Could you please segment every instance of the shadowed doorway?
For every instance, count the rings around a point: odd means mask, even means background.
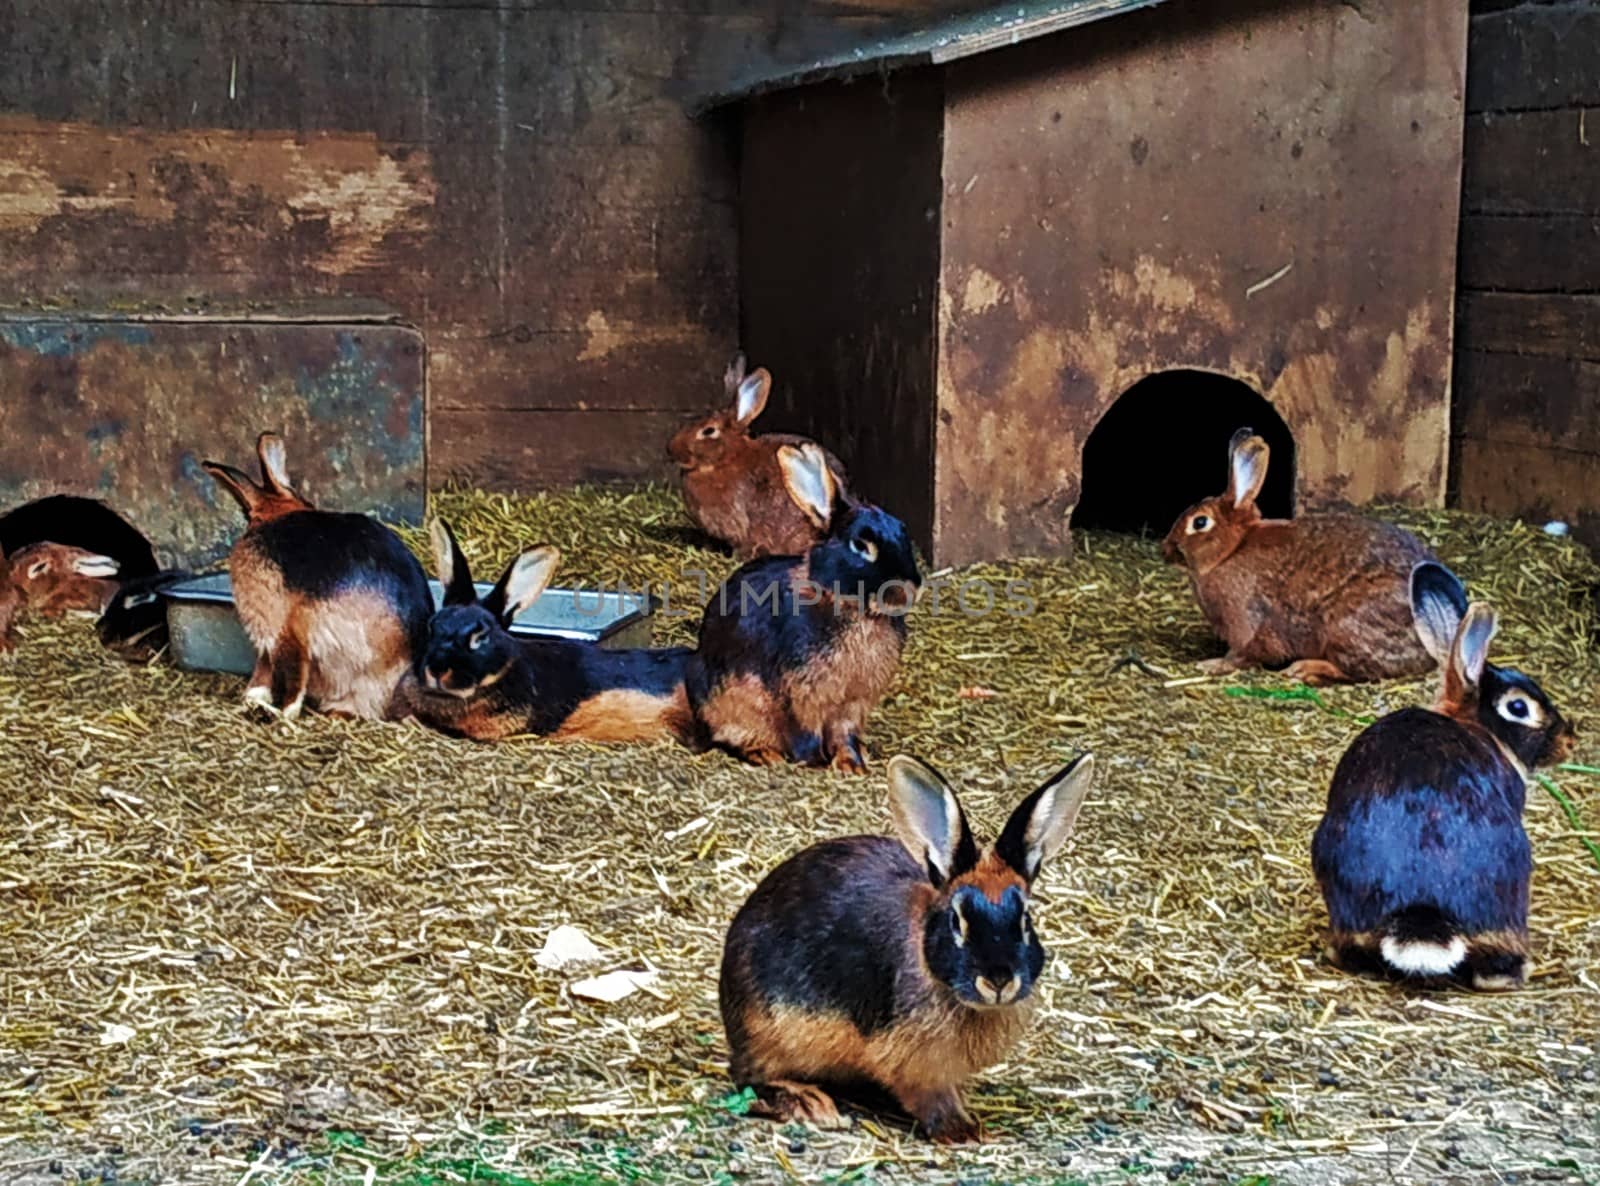
[[[1072,517],[1072,527],[1164,536],[1181,513],[1196,501],[1224,492],[1228,478],[1228,444],[1236,430],[1247,426],[1265,439],[1271,450],[1270,469],[1257,503],[1265,517],[1289,517],[1293,511],[1296,447],[1286,424],[1268,401],[1242,382],[1210,372],[1173,369],[1148,376],[1127,389],[1100,419],[1085,443],[1082,455],[1081,497]]]

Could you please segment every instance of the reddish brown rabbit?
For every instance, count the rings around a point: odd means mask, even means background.
[[[667,450],[681,470],[685,505],[691,519],[708,534],[732,547],[738,558],[801,555],[824,535],[796,506],[787,493],[778,460],[778,448],[787,445],[797,447],[810,443],[806,438],[788,434],[750,435],[750,426],[767,404],[773,379],[764,367],[746,375],[744,356],[738,356],[724,375],[729,405],[683,427],[673,437]],[[848,485],[844,468],[834,454],[823,450],[838,485]]]
[[[1418,539],[1398,527],[1351,514],[1311,514],[1292,520],[1264,520],[1255,501],[1267,472],[1269,450],[1265,442],[1245,428],[1230,442],[1230,482],[1225,494],[1193,505],[1177,521],[1162,544],[1165,558],[1188,569],[1202,612],[1229,649],[1224,657],[1200,664],[1207,674],[1221,674],[1255,666],[1287,665],[1286,675],[1310,684],[1374,680],[1425,673],[1436,665],[1415,630],[1410,601],[1410,574],[1417,563],[1436,559]]]
[[[51,542],[41,542],[19,549],[10,558],[13,582],[22,594],[30,610],[48,618],[60,617],[71,610],[99,615],[117,592],[119,564],[115,559],[80,548]]]
[[[248,519],[247,529],[231,551],[229,566],[237,614],[259,657],[244,699],[294,718],[308,702],[330,713],[374,719],[387,717],[394,692],[426,640],[433,603],[423,570],[395,533],[366,515],[318,511],[289,485],[283,441],[266,432],[257,440],[262,483],[231,467],[207,460],[202,467],[239,502]]]

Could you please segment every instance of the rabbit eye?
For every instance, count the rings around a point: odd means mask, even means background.
[[[49,571],[50,565],[49,561],[45,560],[41,560],[36,562],[28,568],[28,579],[38,579],[44,575]]]
[[[470,636],[468,642],[469,649],[475,651],[481,649],[486,643],[488,636],[487,630],[479,629]]]
[[[874,542],[863,537],[857,537],[850,541],[851,550],[869,562],[875,561],[878,554],[878,547]]]
[[[1208,531],[1212,528],[1213,524],[1211,518],[1207,515],[1202,514],[1192,517],[1189,528],[1191,533],[1202,533]]]
[[[698,435],[703,439],[710,439],[715,438],[718,434],[718,430],[716,426],[712,425],[708,425],[701,429]]]
[[[952,908],[951,915],[951,927],[953,935],[959,945],[965,945],[968,933],[968,923],[960,908],[957,906]]]
[[[1542,712],[1522,694],[1512,692],[1502,697],[1497,706],[1500,715],[1512,723],[1534,727],[1539,727],[1544,723]]]
[[[157,601],[157,595],[153,593],[142,593],[129,596],[125,601],[124,606],[129,609],[139,608]]]

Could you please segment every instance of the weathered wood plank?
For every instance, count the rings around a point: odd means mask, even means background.
[[[524,326],[488,337],[438,336],[430,344],[430,376],[434,386],[431,407],[434,412],[550,411],[561,410],[663,411],[680,418],[724,400],[722,378],[729,356],[725,341],[699,324],[642,327],[611,323],[597,315],[592,326],[569,330],[532,332]]]
[[[1462,348],[1457,355],[1454,376],[1454,433],[1555,450],[1583,452],[1600,456],[1600,363],[1563,358],[1494,353]]]
[[[291,475],[302,494],[330,509],[374,510],[395,521],[421,522],[426,485],[424,466],[424,347],[419,333],[397,325],[165,323],[7,317],[0,326],[0,508],[56,491],[107,498],[146,532],[165,561],[197,566],[223,556],[241,528],[237,505],[199,468],[203,459],[219,459],[254,472],[255,434],[270,429],[286,436]]]
[[[1459,484],[1456,503],[1464,509],[1520,518],[1537,523],[1559,518],[1572,526],[1574,537],[1600,550],[1600,454],[1561,451],[1503,440],[1460,437],[1453,444]]]
[[[430,473],[435,480],[466,482],[496,489],[521,490],[553,489],[575,484],[671,478],[673,468],[666,453],[666,442],[681,420],[678,414],[668,411],[559,410],[547,411],[508,410],[476,411],[442,409],[431,412]]]
[[[1552,356],[1576,360],[1600,361],[1600,296],[1462,292],[1459,297],[1457,340],[1458,348],[1501,353]]]
[[[1476,115],[1466,119],[1463,213],[1594,213],[1600,198],[1600,108]]]
[[[1465,289],[1528,292],[1600,292],[1600,210],[1590,215],[1515,216],[1478,214],[1464,216],[1458,258],[1458,284]]]
[[[1558,5],[1526,5],[1477,17],[1471,22],[1469,34],[1469,66],[1466,97],[1468,112],[1505,111],[1576,106],[1600,107],[1600,8],[1591,3],[1566,3]]]

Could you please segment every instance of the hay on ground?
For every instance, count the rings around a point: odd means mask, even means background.
[[[672,748],[460,743],[401,726],[313,719],[291,726],[248,717],[236,679],[127,666],[97,648],[85,624],[25,622],[20,653],[0,665],[0,952],[0,1174],[283,1180],[304,1171],[352,1181],[398,1180],[422,1164],[442,1182],[488,1167],[538,1180],[853,1179],[1119,1180],[1130,1173],[1277,1181],[1474,1181],[1561,1174],[1599,1157],[1600,871],[1551,797],[1530,792],[1537,975],[1528,991],[1505,997],[1407,993],[1333,973],[1315,952],[1321,909],[1306,854],[1334,763],[1364,716],[1427,699],[1428,680],[1329,690],[1317,704],[1229,695],[1229,688],[1283,689],[1279,676],[1196,680],[1192,663],[1216,652],[1180,571],[1161,565],[1153,542],[1094,535],[1073,562],[979,566],[956,578],[1026,582],[1032,616],[917,611],[901,678],[868,729],[878,770],[862,780],[796,769],[753,769]],[[974,1102],[995,1140],[975,1150],[941,1151],[874,1117],[843,1134],[801,1135],[733,1116],[715,997],[721,935],[732,912],[766,870],[813,839],[886,828],[882,759],[907,750],[942,768],[986,831],[1041,778],[1085,748],[1098,753],[1100,780],[1067,850],[1038,886],[1039,931],[1052,953],[1036,1027],[1012,1060],[977,1083]],[[1574,545],[1513,523],[1399,511],[1503,616],[1497,659],[1526,667],[1580,723],[1580,764],[1600,765],[1592,564]],[[672,582],[680,606],[686,568],[720,579],[733,563],[696,542],[670,492],[652,488],[519,499],[454,492],[438,499],[483,580],[525,545],[560,545],[563,583]],[[561,922],[586,930],[603,957],[579,971],[543,968],[535,956]],[[615,968],[659,971],[653,985],[614,1005],[575,996],[573,980]],[[1600,826],[1600,775],[1556,775],[1590,832]],[[694,619],[661,621],[657,642],[692,642]]]

